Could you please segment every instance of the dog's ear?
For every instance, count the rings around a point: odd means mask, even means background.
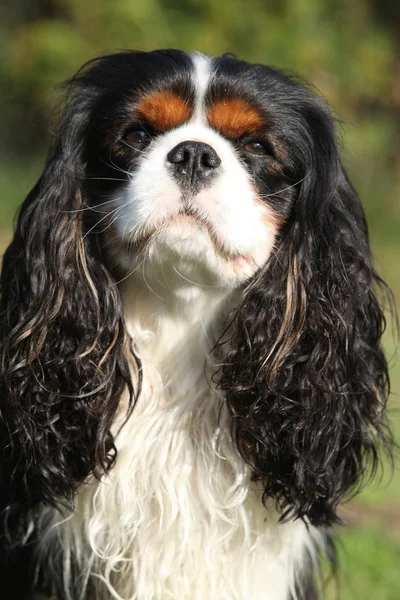
[[[12,500],[31,505],[41,501],[52,504],[59,499],[69,500],[77,486],[88,474],[101,472],[113,463],[115,452],[110,426],[123,388],[126,384],[133,393],[127,358],[127,339],[118,289],[104,261],[96,236],[85,230],[85,200],[81,185],[85,176],[84,149],[86,128],[89,119],[90,93],[74,81],[60,129],[57,144],[39,181],[21,207],[14,237],[4,256],[1,281],[0,322],[1,361],[0,367],[1,435],[1,468],[4,484],[13,491]]]
[[[299,172],[299,180],[303,177],[291,216],[282,232],[276,251],[265,269],[245,291],[237,313],[234,331],[220,374],[220,386],[226,393],[238,447],[244,459],[253,467],[254,479],[264,482],[264,499],[275,498],[286,516],[307,517],[313,524],[328,525],[337,521],[337,504],[376,468],[378,446],[389,444],[390,436],[385,425],[384,414],[388,391],[388,371],[381,344],[385,319],[376,295],[379,287],[385,293],[385,286],[373,269],[365,220],[361,203],[340,162],[331,118],[318,102],[309,102],[303,117],[303,135],[298,145],[303,156],[303,170]]]

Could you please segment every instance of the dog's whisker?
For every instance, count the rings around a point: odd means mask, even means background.
[[[103,177],[87,177],[86,179],[87,181],[92,180],[96,180],[113,181],[118,181],[125,182],[126,180],[121,178]]]
[[[173,270],[184,280],[198,287],[205,288],[210,288],[219,289],[219,286],[209,285],[202,284],[198,282],[195,282],[186,277],[181,273],[178,270],[175,266],[173,266]]]
[[[284,192],[289,190],[297,186],[305,180],[309,175],[310,174],[306,174],[303,178],[291,185],[272,193],[263,195],[259,195],[259,198],[263,199],[267,199],[274,196],[279,195]]]

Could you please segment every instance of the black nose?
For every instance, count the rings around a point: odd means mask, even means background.
[[[216,172],[216,169],[221,165],[221,160],[213,148],[207,144],[202,142],[190,141],[184,141],[176,146],[168,153],[167,158],[168,162],[173,166],[175,178],[182,187],[189,188],[194,192],[201,188],[206,186]]]

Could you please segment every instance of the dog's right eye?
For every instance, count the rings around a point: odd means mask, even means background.
[[[126,131],[123,137],[124,140],[131,144],[137,145],[141,145],[149,140],[149,135],[143,129],[139,129],[131,128]]]

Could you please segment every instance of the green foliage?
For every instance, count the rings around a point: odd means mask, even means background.
[[[10,75],[14,75],[16,71],[46,88],[67,73],[71,74],[81,63],[97,54],[120,48],[138,48],[149,50],[158,47],[176,46],[188,50],[196,49],[211,54],[233,51],[248,60],[267,62],[302,73],[313,80],[317,79],[325,87],[324,79],[337,95],[348,94],[350,85],[355,95],[375,99],[388,92],[392,87],[391,67],[394,60],[395,36],[389,34],[388,29],[378,25],[372,8],[363,0],[275,0],[268,2],[261,0],[233,0],[216,2],[211,0],[98,0],[55,0],[44,4],[53,6],[49,14],[38,9],[34,19],[26,22],[21,14],[14,35],[9,40],[12,57]],[[29,13],[29,0],[25,0],[25,14]]]

